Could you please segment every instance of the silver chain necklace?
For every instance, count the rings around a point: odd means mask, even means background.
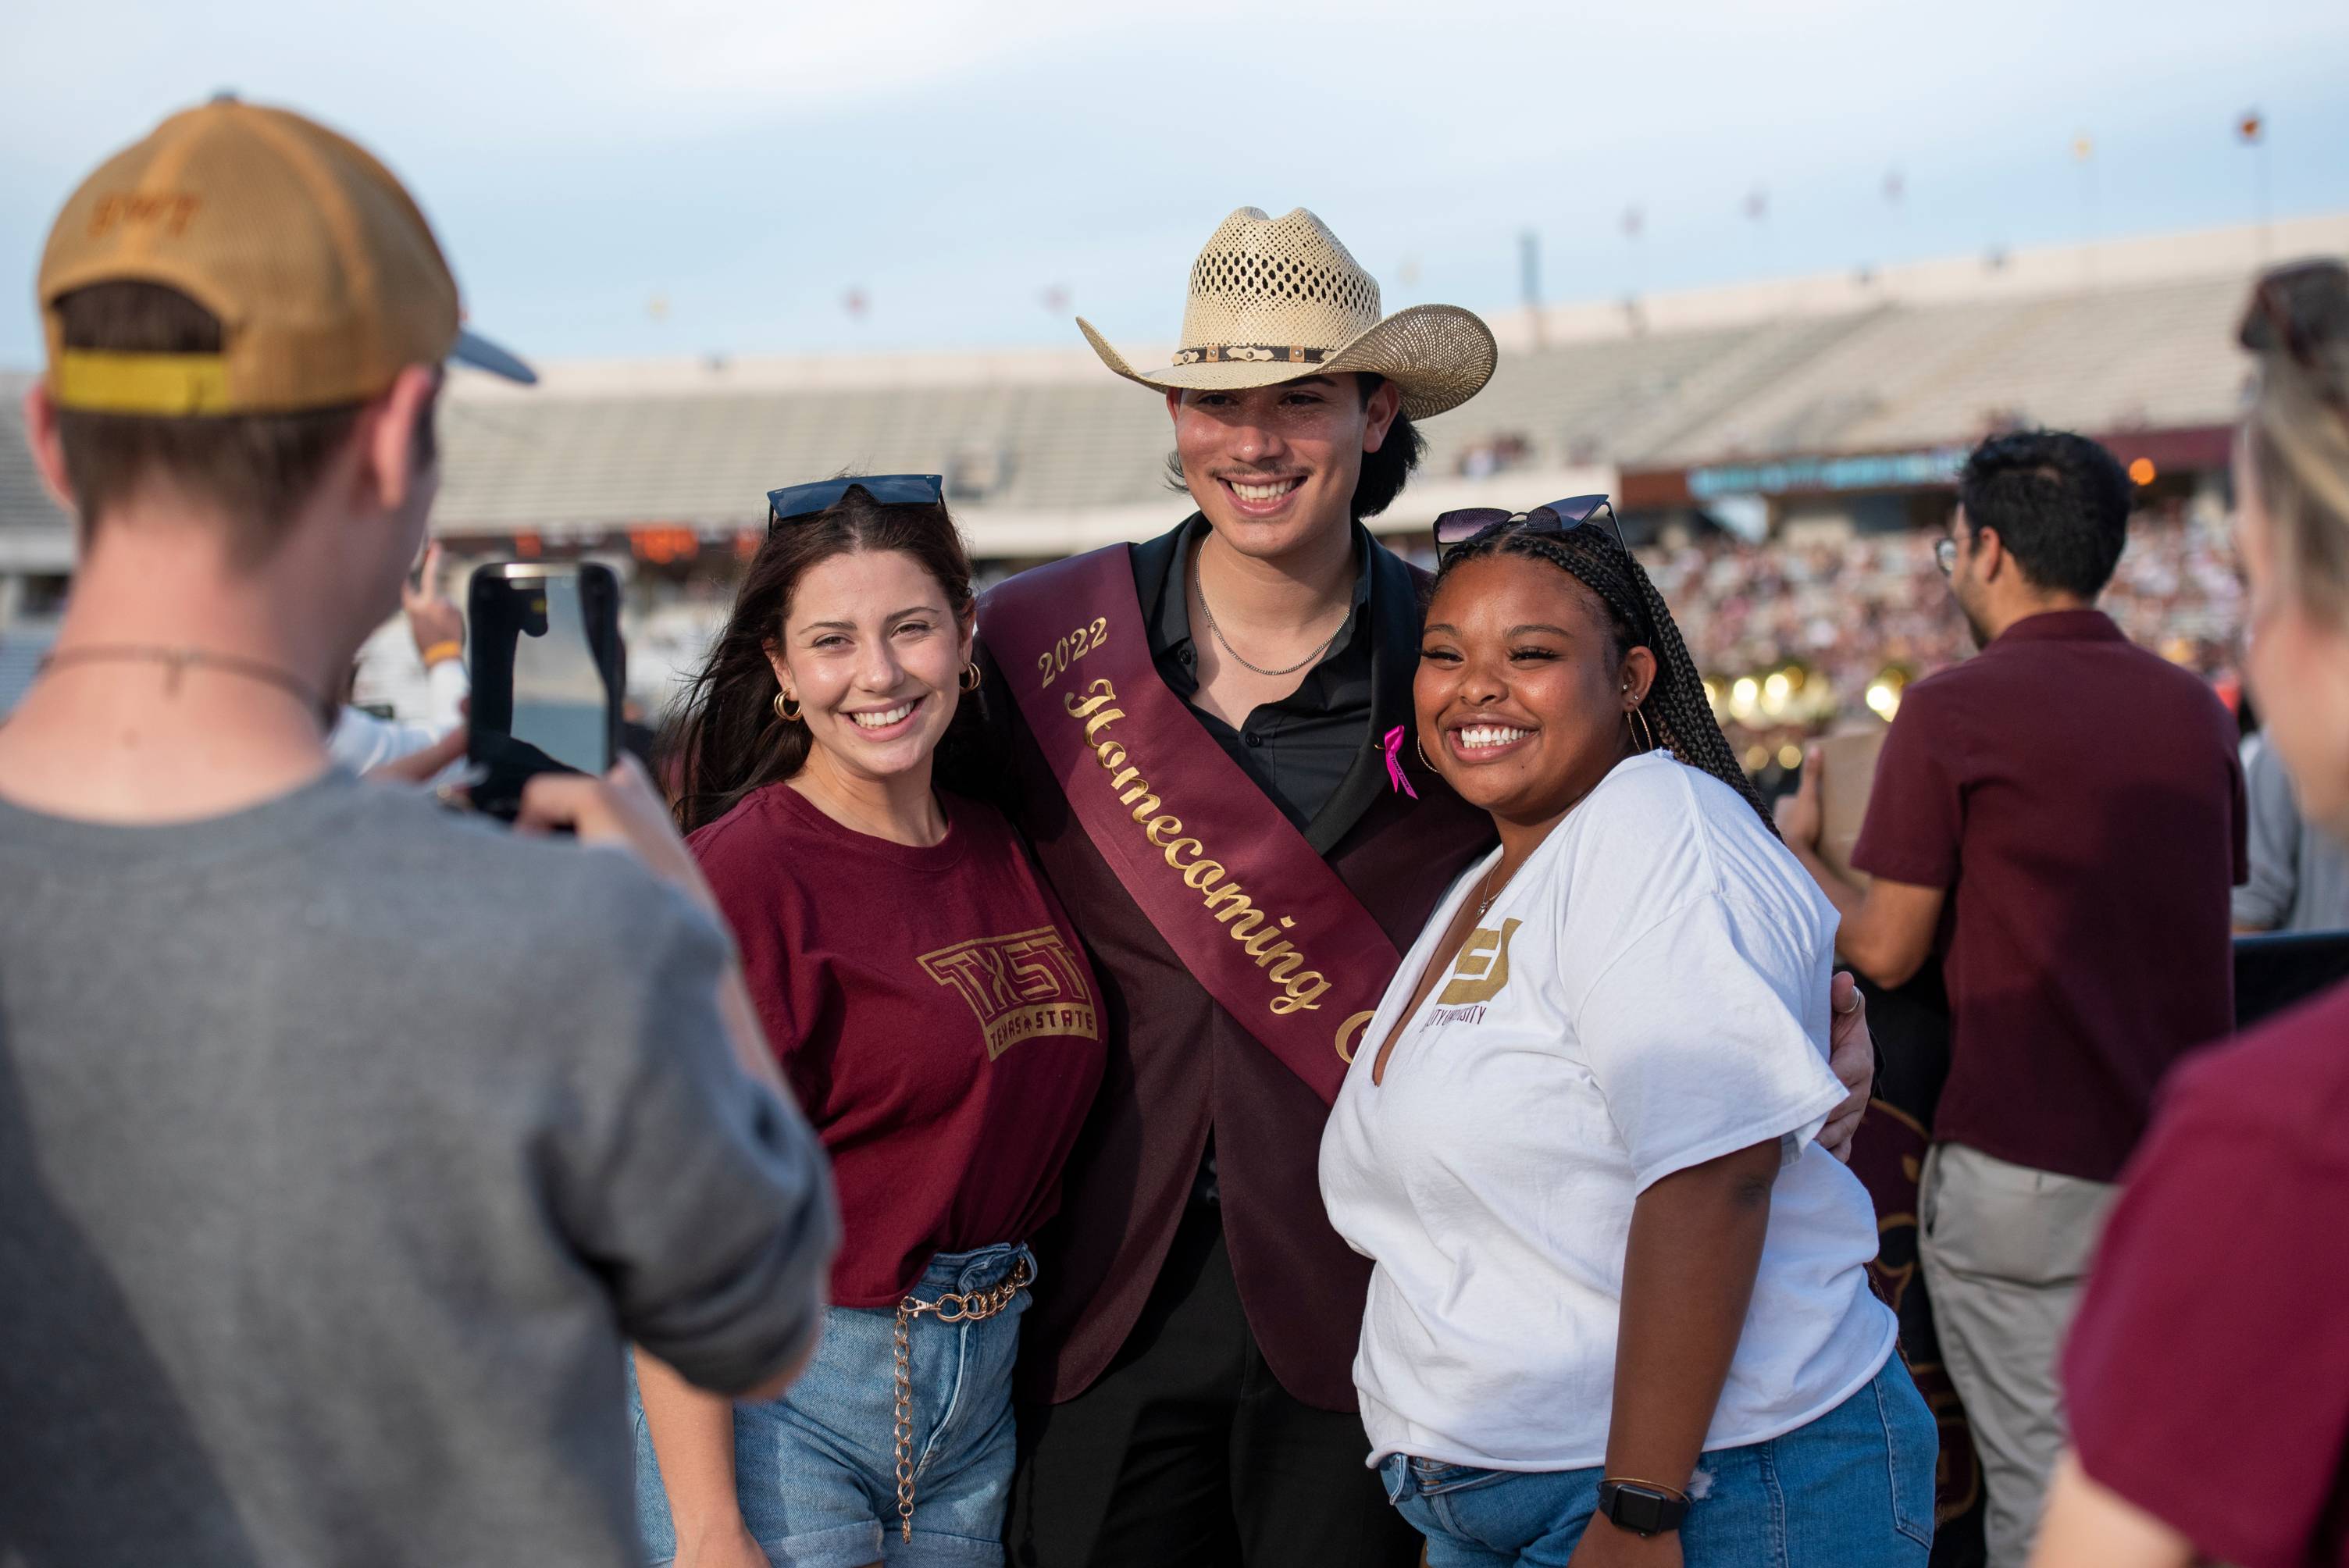
[[[1264,676],[1280,676],[1298,672],[1317,662],[1325,655],[1350,618],[1350,611],[1341,618],[1338,625],[1325,641],[1307,655],[1290,666],[1276,669],[1257,665],[1239,654],[1221,631],[1216,621],[1205,593],[1204,580],[1194,555],[1193,573],[1204,616],[1213,637],[1227,655],[1248,670]]]
[[[1491,872],[1489,870],[1480,882],[1485,891],[1477,909],[1475,919],[1481,921],[1488,911],[1497,894],[1490,889]]]

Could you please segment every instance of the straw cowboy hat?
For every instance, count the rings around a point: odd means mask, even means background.
[[[1147,372],[1135,369],[1082,317],[1076,323],[1102,361],[1116,374],[1159,390],[1231,390],[1266,386],[1318,374],[1374,372],[1399,385],[1403,413],[1421,419],[1454,407],[1476,393],[1489,379],[1497,358],[1495,339],[1486,325],[1464,308],[1420,304],[1381,318],[1379,286],[1319,219],[1301,206],[1276,220],[1252,206],[1233,211],[1218,227],[1193,265],[1179,349],[1170,368]]]

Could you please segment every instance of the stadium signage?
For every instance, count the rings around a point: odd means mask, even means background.
[[[1964,447],[1952,446],[1902,452],[1791,458],[1763,462],[1709,466],[1688,469],[1685,481],[1690,498],[1700,502],[1727,496],[1880,490],[1954,485],[1967,454]]]

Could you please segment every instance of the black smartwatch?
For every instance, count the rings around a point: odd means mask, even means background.
[[[1644,1537],[1678,1530],[1683,1522],[1691,1505],[1686,1496],[1671,1489],[1635,1480],[1603,1479],[1597,1490],[1598,1511],[1617,1526]]]

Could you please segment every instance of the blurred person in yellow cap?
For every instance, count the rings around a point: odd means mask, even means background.
[[[223,98],[175,116],[92,173],[61,211],[38,271],[48,373],[25,402],[28,439],[46,480],[78,519],[81,570],[48,666],[0,732],[0,1562],[203,1563],[633,1562],[623,1336],[711,1389],[774,1390],[809,1350],[834,1227],[821,1156],[774,1074],[710,898],[640,770],[534,780],[517,835],[442,810],[423,791],[364,782],[330,763],[324,735],[355,650],[397,605],[438,484],[433,407],[450,357],[528,380],[519,361],[460,330],[458,289],[423,215],[385,167],[354,143],[295,114]]]

